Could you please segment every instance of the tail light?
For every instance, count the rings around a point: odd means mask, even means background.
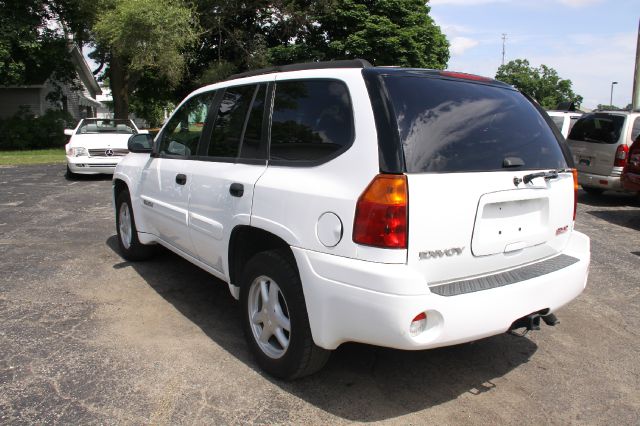
[[[625,167],[627,163],[628,156],[629,150],[628,146],[624,144],[620,144],[617,148],[615,156],[614,167]]]
[[[579,187],[578,180],[578,173],[577,169],[572,169],[573,180],[574,194],[574,202],[573,217],[573,221],[575,221],[576,217],[577,209],[578,191]]]
[[[353,238],[354,243],[384,248],[407,248],[408,213],[408,193],[406,175],[393,175],[381,174],[376,176],[358,199],[354,221]]]

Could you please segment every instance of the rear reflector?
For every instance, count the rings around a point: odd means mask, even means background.
[[[574,192],[574,202],[573,217],[573,221],[575,221],[576,217],[577,209],[578,191],[579,187],[578,180],[578,173],[577,169],[572,169],[573,180]]]
[[[420,334],[425,331],[427,323],[427,319],[426,315],[423,311],[415,317],[412,321],[410,325],[410,336],[414,337]]]
[[[384,248],[407,248],[408,204],[408,193],[406,175],[381,174],[376,176],[358,199],[354,221],[353,238],[354,243]]]
[[[622,144],[618,146],[616,151],[614,163],[614,167],[625,167],[627,163],[627,161],[629,149],[627,145]]]

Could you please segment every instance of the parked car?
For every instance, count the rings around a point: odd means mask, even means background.
[[[623,188],[629,191],[638,193],[640,196],[640,137],[639,135],[629,149],[628,160],[621,175],[621,180]]]
[[[583,115],[581,112],[570,111],[549,110],[547,113],[565,138],[567,138],[569,133],[579,118]]]
[[[245,337],[260,366],[274,376],[289,379],[313,373],[323,366],[332,350],[349,341],[408,350],[427,349],[466,342],[520,328],[537,329],[541,319],[552,326],[556,321],[553,312],[579,295],[585,288],[590,257],[589,238],[574,230],[577,178],[565,140],[557,139],[545,112],[512,87],[485,77],[444,71],[373,67],[360,60],[294,65],[248,73],[196,90],[181,103],[154,140],[148,135],[131,136],[128,154],[116,168],[113,184],[118,241],[123,256],[131,261],[151,255],[150,244],[161,244],[227,283],[232,296],[240,300]]]
[[[571,131],[567,140],[579,173],[579,183],[585,191],[591,194],[601,194],[606,190],[623,191],[620,178],[624,166],[627,164],[630,144],[640,135],[640,113],[636,112],[614,111],[598,111],[587,114],[580,118]]]
[[[67,175],[72,176],[76,174],[113,174],[117,164],[129,152],[127,147],[128,139],[132,134],[149,133],[139,130],[132,120],[87,118],[80,121],[75,129],[66,129],[64,134],[71,136],[69,142],[65,147],[67,166]]]

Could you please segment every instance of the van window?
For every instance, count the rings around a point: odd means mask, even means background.
[[[302,81],[283,81],[276,84],[271,131],[270,160],[316,162],[330,159],[350,146],[354,139],[353,118],[351,100],[345,83],[335,80],[306,80]]]
[[[391,76],[383,78],[396,116],[405,159],[406,171],[410,173],[439,172],[462,172],[508,170],[528,170],[561,168],[568,167],[559,143],[547,122],[534,106],[520,93],[511,89],[484,84],[464,81],[416,76]],[[514,167],[514,163],[524,165]]]
[[[621,132],[624,124],[625,116],[603,113],[592,113],[581,117],[570,132],[568,139],[592,143],[609,144],[614,144],[619,141]]]
[[[563,126],[564,121],[564,117],[562,116],[551,116],[551,118],[558,129],[561,131]]]

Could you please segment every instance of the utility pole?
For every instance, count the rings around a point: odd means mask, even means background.
[[[612,83],[611,81],[611,87],[610,104],[608,105],[613,106],[612,100],[613,94],[613,89],[614,85],[618,84],[618,82],[617,81],[613,81]]]
[[[502,65],[506,64],[505,63],[505,46],[507,35],[506,33],[502,33]]]
[[[632,110],[640,109],[640,19],[639,22],[637,42],[636,53],[635,65],[634,82],[633,86],[632,103]]]

